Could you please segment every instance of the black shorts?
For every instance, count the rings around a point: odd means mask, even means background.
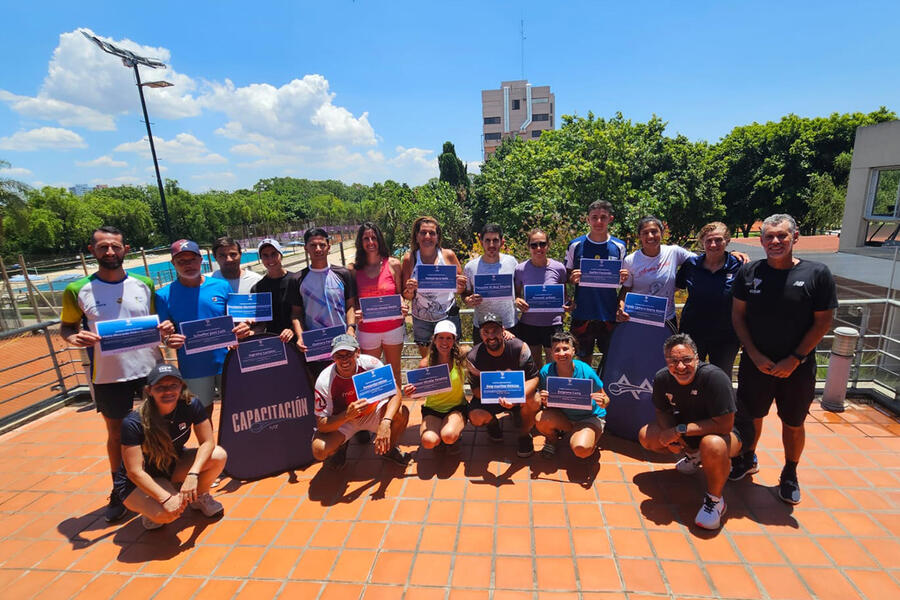
[[[551,338],[554,333],[564,330],[562,324],[556,325],[550,325],[542,326],[527,324],[520,321],[516,326],[516,336],[530,346],[540,345],[545,348],[551,348]]]
[[[453,412],[460,412],[464,420],[467,418],[469,407],[467,403],[463,403],[451,408],[451,409],[446,412],[442,412],[430,407],[423,405],[421,410],[423,421],[426,416],[433,416],[442,419],[444,418]]]
[[[484,410],[495,416],[502,413],[511,413],[516,410],[516,405],[511,408],[506,408],[499,404],[491,404],[493,403],[482,404],[480,398],[473,397],[469,403],[468,410],[470,412],[477,409]]]
[[[595,345],[605,359],[616,322],[593,320],[580,320],[572,319],[570,331],[576,339],[578,346],[577,357],[591,365]]]
[[[774,399],[779,417],[783,423],[791,427],[801,427],[804,422],[815,394],[816,361],[812,356],[806,358],[788,378],[780,378],[760,372],[750,358],[744,353],[739,363],[737,396],[738,412],[737,420],[746,415],[753,419],[763,418],[767,415]]]
[[[141,397],[146,381],[146,377],[127,381],[102,384],[95,383],[92,385],[94,401],[98,412],[108,419],[124,419],[132,409],[134,400]]]

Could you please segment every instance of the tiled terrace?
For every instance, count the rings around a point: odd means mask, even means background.
[[[842,415],[822,412],[816,404],[808,423],[808,442],[800,472],[805,501],[793,508],[780,502],[772,489],[781,467],[779,430],[771,416],[760,447],[760,474],[725,488],[729,507],[723,530],[712,534],[691,526],[701,499],[703,476],[685,477],[632,443],[609,437],[603,443],[598,470],[576,465],[567,450],[553,464],[538,457],[515,459],[511,436],[506,447],[491,446],[483,433],[466,429],[462,461],[423,450],[405,471],[374,459],[370,448],[351,447],[347,469],[336,474],[314,465],[294,473],[246,483],[225,479],[214,493],[226,508],[225,518],[211,523],[195,513],[157,531],[145,532],[138,519],[108,526],[100,516],[109,487],[102,420],[89,407],[67,408],[0,438],[0,598],[34,598],[269,598],[544,599],[581,598],[900,598],[900,421],[869,406],[855,405]],[[404,439],[409,448],[416,448],[417,426],[411,426]]]

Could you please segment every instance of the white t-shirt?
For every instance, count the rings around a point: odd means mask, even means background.
[[[626,256],[623,262],[623,268],[627,269],[631,274],[624,285],[631,288],[631,292],[662,297],[666,297],[668,301],[666,319],[675,318],[675,304],[674,299],[676,275],[679,266],[695,254],[677,245],[661,245],[659,254],[654,257],[648,257],[640,250]]]
[[[484,261],[482,256],[467,262],[464,268],[464,273],[467,279],[467,290],[474,291],[474,276],[490,274],[509,274],[514,276],[518,263],[514,257],[500,253],[498,263],[489,263]],[[510,328],[516,324],[515,313],[515,298],[514,291],[509,298],[494,298],[484,299],[479,305],[474,308],[474,322],[477,326],[482,316],[488,312],[493,312],[502,318],[504,328]]]
[[[242,268],[241,276],[236,279],[229,279],[224,277],[220,269],[212,273],[212,277],[224,280],[232,287],[232,293],[237,293],[242,294],[251,293],[251,289],[256,283],[262,279],[262,275],[245,268]]]
[[[322,418],[326,418],[335,414],[340,414],[346,411],[348,405],[356,401],[357,397],[351,378],[344,378],[338,375],[333,362],[318,377],[315,384],[315,416]],[[357,360],[355,374],[373,370],[384,365],[380,360],[372,356],[361,353]],[[362,414],[362,416],[370,414],[389,401],[390,396],[368,407]]]

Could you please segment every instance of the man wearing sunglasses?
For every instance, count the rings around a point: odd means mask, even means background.
[[[515,315],[515,298],[513,290],[507,298],[485,298],[474,292],[475,275],[499,274],[513,276],[518,263],[514,257],[503,253],[504,240],[501,225],[488,223],[483,227],[479,239],[484,251],[483,255],[467,262],[463,270],[467,280],[467,286],[462,296],[467,307],[474,308],[473,325],[473,346],[481,342],[480,328],[476,324],[481,322],[483,316],[489,312],[501,316],[503,328],[511,335],[516,322]]]

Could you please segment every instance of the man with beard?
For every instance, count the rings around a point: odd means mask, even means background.
[[[220,269],[212,273],[212,277],[225,280],[232,287],[232,293],[246,294],[250,292],[252,287],[262,279],[261,275],[250,270],[241,268],[242,252],[240,244],[228,235],[216,239],[212,247],[212,253]]]
[[[154,288],[151,278],[125,272],[123,265],[124,258],[129,249],[120,230],[110,226],[103,226],[94,231],[88,249],[98,263],[98,271],[90,276],[71,282],[63,291],[60,335],[69,345],[87,349],[91,363],[91,389],[97,410],[104,417],[107,433],[107,450],[111,474],[115,473],[121,463],[121,432],[122,422],[132,409],[134,397],[139,397],[146,382],[146,375],[161,358],[158,348],[143,348],[115,354],[104,354],[100,346],[100,337],[96,332],[96,322],[146,316],[154,313]],[[107,522],[117,521],[125,515],[126,509],[116,493],[112,493],[104,515]],[[158,327],[165,335],[175,330],[170,322],[163,322]]]

